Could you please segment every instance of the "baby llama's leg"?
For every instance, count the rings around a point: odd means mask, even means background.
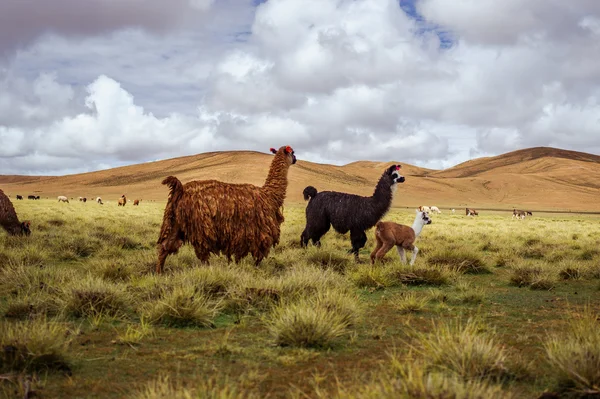
[[[377,253],[382,246],[383,244],[380,238],[376,234],[375,239],[376,237],[376,246],[370,255],[371,263],[372,264],[376,263],[375,262],[375,257]]]
[[[406,254],[404,248],[401,246],[399,245],[396,247],[402,263],[405,264],[406,264]]]
[[[418,247],[417,247],[413,245],[412,250],[412,257],[410,263],[411,267],[414,263],[416,258],[419,251]]]

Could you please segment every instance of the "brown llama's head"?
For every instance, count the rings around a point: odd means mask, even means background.
[[[274,154],[283,153],[285,156],[289,166],[296,163],[296,159],[294,151],[291,146],[283,146],[278,149],[277,151],[274,147],[269,150]]]
[[[30,221],[25,221],[20,224],[21,229],[21,234],[24,235],[29,236],[31,233],[30,227],[31,223]]]

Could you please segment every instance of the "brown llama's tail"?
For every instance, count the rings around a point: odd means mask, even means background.
[[[159,244],[166,239],[171,231],[172,225],[176,218],[175,212],[177,208],[177,205],[183,194],[183,186],[179,179],[174,176],[169,176],[162,181],[162,185],[167,185],[170,189],[169,195],[163,217],[163,222],[157,243]]]

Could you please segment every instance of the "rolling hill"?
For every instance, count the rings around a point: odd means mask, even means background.
[[[432,170],[398,162],[384,162],[358,161],[342,166],[313,163],[301,160],[290,168],[287,203],[302,203],[302,189],[310,184],[321,190],[335,190],[370,196],[383,170],[392,163],[401,163],[407,180],[397,191],[393,206],[436,205],[443,208],[456,208],[471,207],[509,209],[514,207],[544,210],[600,211],[600,156],[578,152],[544,147],[539,147],[516,151],[493,157],[475,159],[444,170]],[[102,196],[105,200],[114,201],[122,194],[135,198],[165,201],[167,196],[167,188],[159,183],[166,176],[175,175],[184,182],[196,179],[215,179],[235,183],[250,183],[259,185],[263,183],[272,158],[270,154],[247,151],[213,152],[86,173],[62,176],[0,176],[0,188],[9,194],[35,195],[52,198],[58,195],[95,197]]]

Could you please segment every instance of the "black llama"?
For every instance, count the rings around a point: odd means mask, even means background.
[[[367,239],[365,231],[375,225],[390,208],[394,192],[397,187],[397,183],[404,183],[405,177],[399,174],[401,165],[393,165],[385,170],[378,182],[372,196],[368,197],[331,191],[326,191],[318,193],[316,188],[309,186],[303,190],[304,200],[309,200],[306,210],[306,226],[301,236],[301,246],[306,246],[311,239],[314,245],[320,246],[320,238],[329,231],[331,225],[339,233],[344,234],[349,231],[352,245],[350,252],[354,254],[357,260],[360,249],[365,246]]]

